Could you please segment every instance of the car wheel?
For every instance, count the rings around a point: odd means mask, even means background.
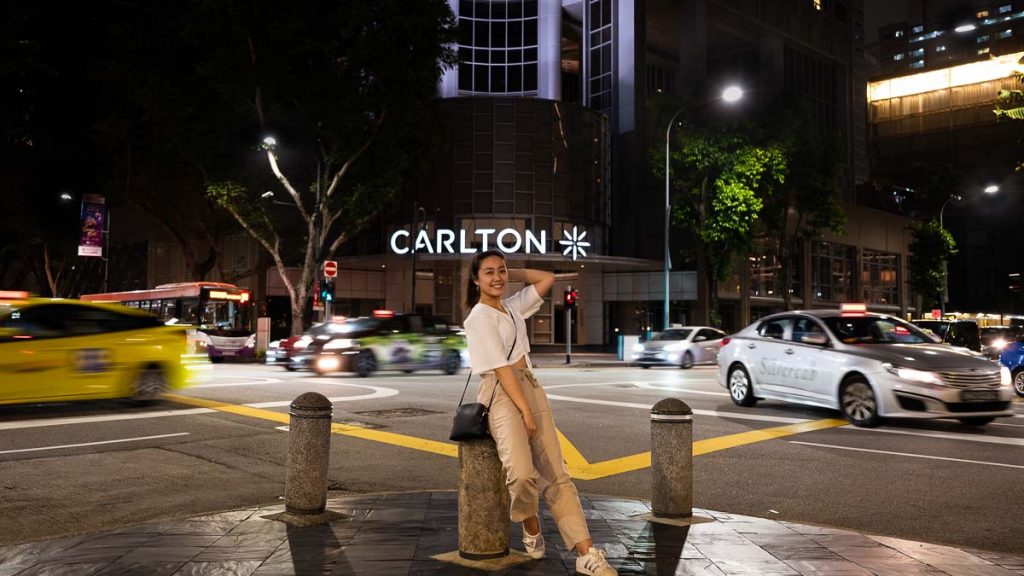
[[[461,367],[462,364],[461,355],[458,351],[450,350],[445,355],[443,363],[443,372],[448,375],[455,375]]]
[[[853,425],[860,427],[875,427],[881,423],[881,418],[878,414],[878,403],[874,392],[869,383],[862,378],[856,377],[847,380],[840,389],[840,407],[843,414]]]
[[[296,371],[299,369],[298,368],[290,364],[285,364],[284,366],[285,370],[292,372]]]
[[[223,356],[211,356],[210,358],[210,362],[213,363],[221,363],[225,360]]]
[[[1024,368],[1016,370],[1013,376],[1013,386],[1015,391],[1018,396],[1024,397]]]
[[[411,374],[415,372],[415,370],[411,369],[402,369],[401,372],[405,374]]]
[[[645,365],[640,365],[641,368],[646,370],[650,368],[650,365],[643,364]]]
[[[757,399],[753,394],[749,373],[742,365],[737,365],[730,370],[728,376],[729,393],[732,400],[736,405],[747,407],[755,406]]]
[[[373,372],[377,370],[377,362],[372,352],[365,351],[359,354],[355,362],[356,372],[359,377],[367,377]]]
[[[132,385],[132,400],[137,403],[151,403],[159,399],[163,393],[168,389],[167,382],[162,370],[156,367],[151,366],[143,369],[138,375]]]
[[[984,426],[992,422],[996,417],[964,417],[957,419],[963,424],[969,426]]]
[[[683,369],[689,369],[693,367],[694,363],[693,357],[690,352],[686,352],[683,356],[681,361],[680,368]]]

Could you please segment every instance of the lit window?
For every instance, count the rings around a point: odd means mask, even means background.
[[[989,47],[980,48],[977,52],[978,55],[986,54],[990,52],[990,48]]]
[[[920,57],[924,55],[924,48],[919,48],[912,51],[911,50],[910,56],[913,57]]]
[[[815,9],[819,11],[822,10],[822,0],[812,0],[813,5]]]
[[[1012,29],[1008,29],[998,33],[997,37],[1000,39],[1010,38],[1012,35]]]
[[[944,45],[940,45],[936,47],[936,52],[945,52],[946,50],[946,46]]]
[[[1009,12],[1012,10],[1012,5],[1007,4],[1009,5],[1003,5],[998,8],[998,13],[1001,14]]]
[[[910,68],[912,69],[916,69],[923,68],[924,66],[924,60],[918,60],[910,64]]]
[[[924,26],[923,25],[920,25],[913,27],[911,33],[915,33],[914,34],[918,33],[923,32],[924,28]]]
[[[903,54],[904,53],[894,54],[893,59],[894,61],[898,61],[903,60],[905,55]]]
[[[981,43],[988,42],[990,39],[989,35],[982,35],[977,37],[976,42],[980,44]]]
[[[980,19],[980,18],[984,18],[989,16],[989,12],[986,10],[982,11],[977,12],[976,17]]]
[[[894,33],[894,37],[897,38],[901,37],[904,35],[904,31],[902,30],[896,30]]]

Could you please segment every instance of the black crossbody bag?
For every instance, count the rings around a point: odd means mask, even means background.
[[[488,423],[488,414],[497,389],[500,383],[496,381],[490,400],[486,406],[478,402],[465,404],[463,402],[472,374],[471,369],[454,417],[452,429],[449,438],[453,441],[461,441],[491,438]],[[517,341],[518,331],[514,317],[509,308],[509,315],[512,319],[515,330],[513,343],[507,355],[507,361],[509,361]]]

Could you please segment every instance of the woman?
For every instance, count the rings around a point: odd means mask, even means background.
[[[546,552],[538,515],[538,495],[542,494],[568,548],[577,552],[576,569],[581,575],[616,576],[617,572],[606,561],[602,550],[593,547],[577,492],[564,462],[547,398],[532,372],[525,319],[537,312],[554,282],[554,274],[536,270],[508,270],[504,255],[495,249],[476,254],[472,261],[467,301],[472,310],[464,322],[473,372],[483,376],[478,393],[479,402],[490,406],[489,425],[507,476],[506,482],[511,496],[511,521],[523,523],[523,544],[531,558],[542,558]],[[509,281],[523,281],[527,286],[507,299],[501,299]]]

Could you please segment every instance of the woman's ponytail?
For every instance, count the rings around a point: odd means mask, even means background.
[[[472,308],[479,302],[480,296],[480,290],[478,286],[471,277],[467,282],[466,301],[465,303],[467,308]]]

